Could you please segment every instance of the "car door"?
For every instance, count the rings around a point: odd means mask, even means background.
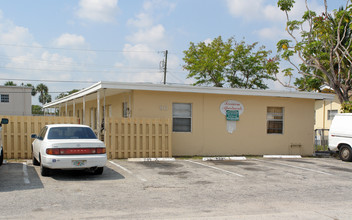
[[[35,156],[35,157],[38,161],[40,160],[39,155],[42,144],[43,146],[43,142],[47,129],[46,125],[45,127],[42,128],[37,137],[34,141],[33,144],[33,153]]]

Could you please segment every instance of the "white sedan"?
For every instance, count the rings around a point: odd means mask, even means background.
[[[106,147],[102,141],[98,140],[92,129],[89,127],[84,125],[66,124],[54,124],[50,125],[43,127],[38,135],[32,133],[32,138],[35,138],[32,144],[33,165],[40,165],[42,177],[50,175],[50,169],[88,169],[95,174],[102,174],[107,160]]]

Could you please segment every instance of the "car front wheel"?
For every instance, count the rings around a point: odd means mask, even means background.
[[[352,159],[352,151],[351,147],[347,146],[348,145],[344,145],[340,148],[339,155],[341,160],[344,161],[350,161],[351,163]]]

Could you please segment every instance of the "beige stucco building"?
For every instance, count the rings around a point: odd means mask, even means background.
[[[26,116],[31,115],[31,94],[32,88],[28,87],[20,86],[0,86],[0,115],[15,115]]]
[[[100,131],[105,118],[111,117],[154,118],[172,118],[172,156],[213,155],[253,155],[276,154],[291,154],[312,155],[314,143],[314,112],[316,100],[330,101],[334,99],[334,95],[317,93],[259,90],[250,90],[226,88],[203,87],[134,83],[99,82],[99,83],[63,98],[46,104],[44,108],[58,108],[61,115],[74,116],[79,118],[80,123],[90,125],[95,131]]]
[[[341,106],[337,96],[335,94],[333,100],[317,100],[315,104],[315,120],[314,129],[329,129],[331,124],[332,120],[336,114],[340,112]]]

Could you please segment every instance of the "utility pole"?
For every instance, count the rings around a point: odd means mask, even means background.
[[[167,60],[168,50],[165,51],[165,55],[164,70],[164,84],[166,84],[166,79],[167,65]]]

